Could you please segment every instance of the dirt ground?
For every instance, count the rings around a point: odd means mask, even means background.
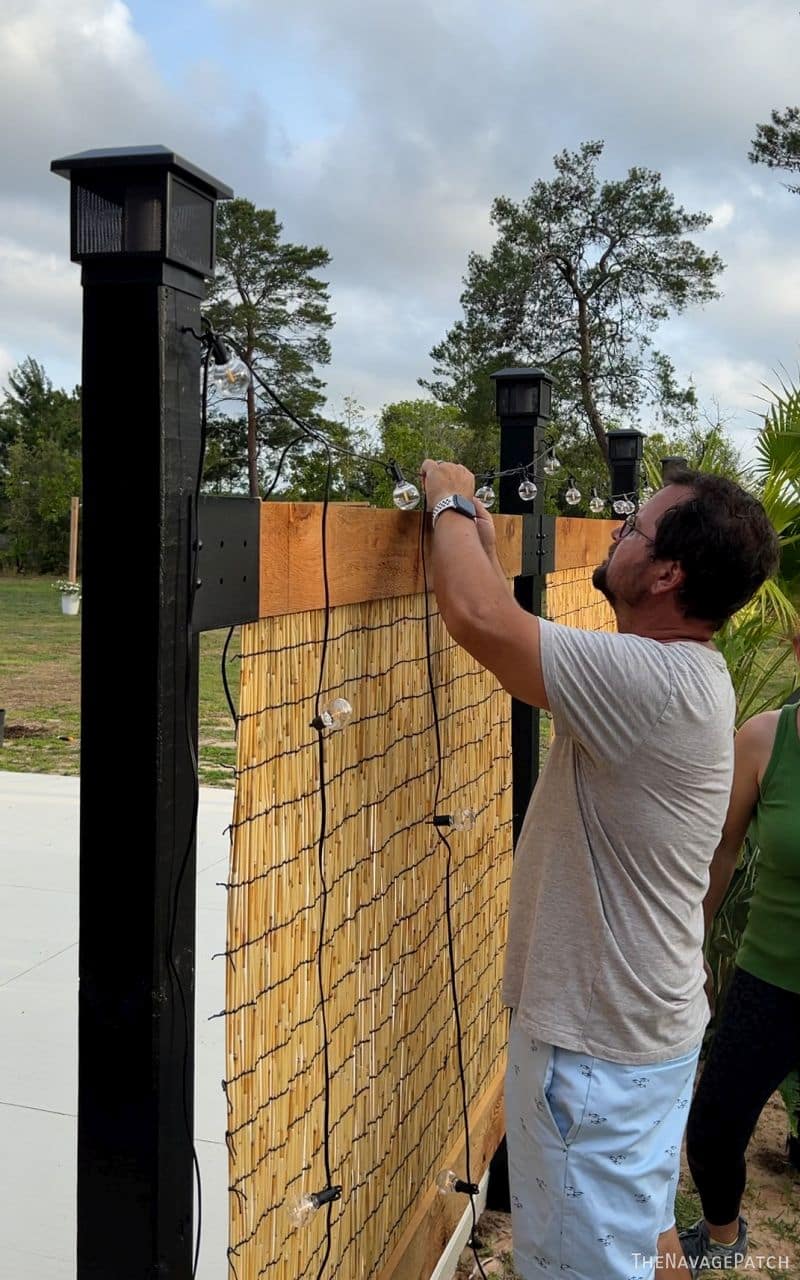
[[[775,1095],[766,1106],[748,1150],[748,1184],[743,1205],[744,1216],[748,1219],[750,1251],[746,1264],[735,1271],[705,1273],[719,1277],[734,1276],[782,1277],[786,1280],[800,1280],[800,1175],[789,1168],[784,1153],[786,1133],[786,1112],[779,1096]],[[515,1280],[517,1273],[513,1268],[510,1215],[486,1211],[479,1221],[480,1254],[485,1275]],[[688,1226],[700,1216],[700,1205],[684,1161],[676,1209],[678,1227]],[[455,1280],[479,1280],[480,1276],[471,1248],[462,1253]]]

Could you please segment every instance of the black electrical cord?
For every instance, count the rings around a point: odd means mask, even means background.
[[[331,1098],[330,1053],[323,961],[328,900],[328,889],[325,870],[325,845],[327,834],[328,807],[327,802],[325,742],[323,730],[321,726],[322,694],[330,635],[331,607],[327,538],[332,468],[331,453],[326,444],[327,464],[325,487],[321,517],[321,534],[324,599],[324,619],[318,683],[316,692],[314,721],[318,734],[320,822],[317,850],[321,892],[319,934],[317,957],[317,969],[322,1036],[324,1089],[323,1118],[323,1155],[327,1190],[333,1186],[330,1153],[330,1114]],[[326,1247],[316,1280],[321,1280],[332,1250],[332,1223],[333,1199],[326,1201]]]
[[[435,828],[438,837],[446,849],[445,880],[445,907],[450,979],[456,1035],[456,1049],[460,1084],[465,1148],[465,1186],[474,1186],[472,1178],[467,1088],[463,1052],[463,1035],[459,1001],[452,915],[452,887],[451,882],[452,846],[438,823]],[[420,544],[424,599],[424,624],[426,651],[426,663],[437,759],[437,767],[433,814],[437,816],[443,785],[443,753],[440,721],[433,668],[428,576],[426,553],[426,513],[423,508],[420,524]],[[474,1191],[470,1190],[469,1195],[472,1217],[471,1245],[480,1276],[487,1280],[477,1249],[477,1214]]]
[[[174,887],[168,943],[168,963],[179,995],[184,1021],[184,1047],[182,1077],[183,1089],[183,1112],[187,1135],[191,1145],[196,1185],[197,1223],[191,1276],[193,1280],[197,1276],[202,1234],[202,1181],[199,1161],[190,1114],[189,1099],[192,1083],[189,1078],[190,1053],[192,1040],[192,1030],[187,998],[175,958],[175,939],[181,888],[196,839],[199,804],[199,765],[191,729],[194,713],[191,696],[194,652],[192,617],[197,588],[199,545],[198,512],[207,437],[207,405],[208,371],[212,353],[210,345],[204,352],[202,366],[200,451],[194,489],[188,500],[189,537],[188,542],[185,676],[184,681],[184,714],[188,749],[193,777],[193,803],[187,843]]]
[[[235,734],[238,731],[238,713],[234,703],[227,675],[227,653],[236,628],[235,625],[230,627],[225,640],[221,657],[221,677],[227,702],[234,727]]]

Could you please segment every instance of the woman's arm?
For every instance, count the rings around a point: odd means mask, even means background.
[[[758,803],[759,784],[771,754],[777,726],[778,712],[767,712],[754,717],[745,724],[735,736],[735,750],[734,775],[728,810],[720,842],[711,861],[709,886],[704,902],[704,916],[706,935],[710,929],[730,883],[746,833]]]

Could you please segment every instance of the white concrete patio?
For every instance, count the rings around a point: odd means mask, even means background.
[[[77,1082],[78,778],[0,772],[0,1151],[0,1280],[75,1280],[75,1193]],[[227,1274],[227,1153],[224,1141],[226,1111],[220,1083],[224,1073],[224,1021],[207,1019],[224,1007],[224,961],[210,958],[224,948],[226,893],[216,885],[227,877],[228,839],[224,832],[230,820],[233,792],[202,787],[199,811],[196,1030],[196,1139],[202,1174],[203,1206],[199,1280],[215,1280]]]

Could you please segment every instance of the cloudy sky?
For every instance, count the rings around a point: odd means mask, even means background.
[[[660,339],[684,376],[693,375],[702,401],[733,413],[739,443],[750,438],[761,387],[781,365],[796,373],[800,354],[800,199],[786,192],[777,173],[747,162],[749,140],[771,109],[800,101],[797,55],[800,20],[796,0],[677,0],[658,6],[630,0],[234,0],[2,0],[0,7],[2,162],[0,189],[0,378],[28,352],[42,361],[57,385],[79,381],[80,297],[78,269],[68,262],[68,186],[48,172],[52,158],[94,147],[163,143],[261,205],[276,208],[288,239],[325,245],[332,255],[333,361],[326,374],[332,411],[351,393],[375,414],[386,401],[420,395],[415,379],[430,372],[429,350],[457,316],[467,254],[491,246],[490,203],[500,193],[520,200],[537,178],[550,176],[553,153],[593,137],[605,139],[604,173],[620,177],[634,163],[658,170],[682,204],[715,215],[701,242],[725,259],[724,298],[669,325]]]

